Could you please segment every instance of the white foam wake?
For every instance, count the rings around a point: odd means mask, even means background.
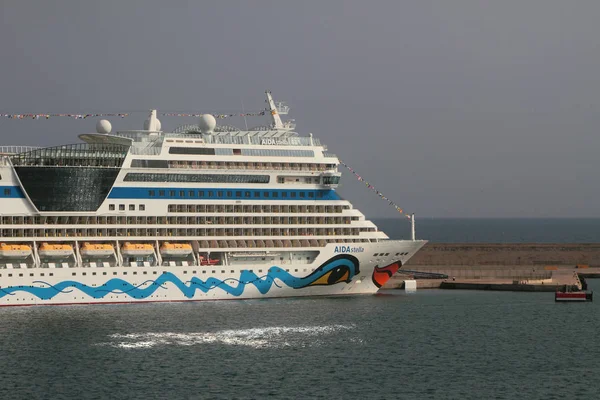
[[[319,337],[349,330],[355,329],[355,325],[328,325],[326,326],[282,327],[273,327],[225,330],[210,332],[177,333],[173,332],[151,332],[122,334],[118,333],[109,335],[111,342],[98,344],[129,349],[150,348],[162,345],[170,345],[189,346],[205,344],[221,344],[237,346],[244,346],[256,348],[283,347],[297,346],[307,347],[321,344]]]

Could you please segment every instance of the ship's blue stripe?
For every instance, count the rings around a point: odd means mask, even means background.
[[[100,286],[89,286],[77,281],[67,280],[52,284],[42,281],[33,281],[31,285],[0,287],[0,298],[7,296],[14,296],[16,292],[22,292],[29,293],[43,300],[49,300],[61,293],[70,293],[77,289],[95,299],[101,299],[110,294],[125,294],[135,299],[146,299],[159,289],[167,289],[163,285],[169,281],[173,284],[189,299],[193,299],[197,290],[205,293],[218,288],[236,297],[243,295],[246,285],[254,285],[262,295],[269,293],[273,285],[281,289],[280,282],[294,289],[300,289],[314,284],[335,271],[346,268],[346,278],[328,279],[326,283],[317,283],[321,285],[331,285],[339,283],[349,283],[359,272],[358,265],[349,258],[340,258],[336,256],[324,263],[312,273],[304,277],[297,277],[277,266],[273,266],[269,268],[266,275],[258,276],[253,271],[241,270],[239,279],[232,277],[223,280],[212,277],[205,280],[192,276],[189,281],[183,281],[171,272],[164,272],[155,280],[147,280],[141,284],[134,285],[125,280],[117,278],[111,279]],[[44,286],[33,286],[40,283]]]
[[[114,187],[109,194],[108,198],[113,199],[150,199],[191,200],[196,199],[237,200],[340,200],[339,195],[333,190],[262,190],[243,188],[184,188],[162,187]]]
[[[0,198],[25,198],[24,194],[19,186],[0,186]]]

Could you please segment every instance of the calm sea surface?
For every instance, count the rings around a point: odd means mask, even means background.
[[[395,290],[383,295],[350,297],[130,305],[0,308],[0,399],[57,399],[117,398],[130,399],[261,398],[384,399],[597,399],[600,392],[600,341],[595,337],[600,332],[599,303],[555,304],[551,293],[522,293],[422,290],[414,295]],[[590,288],[600,293],[600,280],[589,280]],[[426,224],[423,220],[421,230],[425,236]]]

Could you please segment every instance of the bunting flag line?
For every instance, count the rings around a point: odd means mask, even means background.
[[[262,112],[244,113],[220,114],[210,114],[217,119],[223,119],[231,117],[237,117],[258,116],[262,116],[266,115],[265,111],[260,111]],[[164,116],[177,117],[199,117],[207,113],[182,113],[171,112],[167,113],[161,113],[160,115]]]
[[[115,116],[123,118],[129,116],[129,113],[92,113],[88,114],[64,113],[37,113],[15,114],[8,114],[2,113],[0,116],[5,118],[12,119],[48,119],[52,117],[67,117],[77,119],[84,119],[92,117],[106,117]]]
[[[341,165],[348,169],[360,182],[364,183],[367,188],[373,191],[382,199],[388,202],[388,204],[394,207],[399,213],[403,215],[409,219],[411,218],[409,213],[404,212],[404,210],[394,202],[384,195],[372,185],[357,173],[356,174],[355,170],[346,164],[340,159],[338,159]]]
[[[4,113],[0,113],[0,117],[11,119],[17,119],[21,120],[26,119],[47,119],[57,117],[66,117],[76,119],[84,119],[94,117],[119,117],[124,118],[129,116],[131,112],[125,113],[88,113],[84,114],[78,113],[24,113],[20,114]],[[233,117],[240,117],[263,116],[267,114],[265,110],[258,112],[239,113],[221,114],[211,114],[217,119],[223,119]],[[164,112],[159,115],[173,117],[199,117],[207,113],[191,113],[169,112]],[[140,112],[148,112],[146,111],[137,111]]]

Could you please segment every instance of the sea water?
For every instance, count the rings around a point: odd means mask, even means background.
[[[546,399],[597,398],[600,391],[600,342],[594,338],[600,330],[599,303],[555,304],[552,293],[530,293],[421,290],[414,294],[393,291],[371,296],[279,299],[123,305],[18,307],[0,309],[0,399],[55,399],[119,398],[128,399],[257,399],[268,398],[375,399]],[[590,289],[600,291],[600,281],[589,280]]]

